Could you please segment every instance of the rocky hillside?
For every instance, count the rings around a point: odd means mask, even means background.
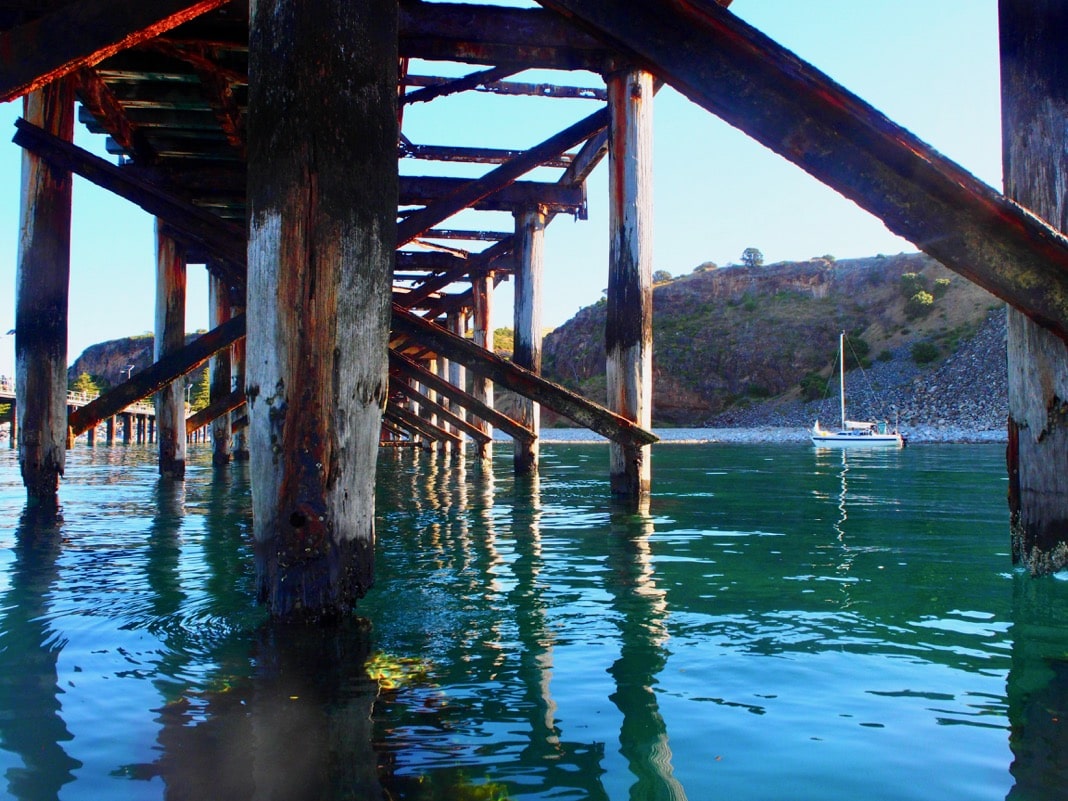
[[[921,253],[835,261],[823,259],[755,267],[736,266],[705,270],[658,284],[654,289],[654,425],[714,426],[810,425],[824,398],[838,389],[832,373],[839,331],[846,331],[850,342],[848,367],[847,389],[851,416],[898,416],[904,425],[951,424],[977,428],[1003,428],[1006,410],[1004,320],[1002,303]],[[599,401],[604,398],[604,329],[606,305],[603,300],[585,309],[545,339],[542,370],[548,377]],[[835,400],[822,415],[830,421],[838,417]]]
[[[125,380],[131,367],[133,375],[153,363],[154,337],[150,334],[136,336],[101,342],[86,348],[68,369],[68,381],[72,381],[81,374],[85,373],[95,380],[98,386],[105,390],[118,384]],[[188,376],[189,382],[194,384],[201,380],[201,376],[206,367],[201,367]],[[198,336],[200,332],[186,334],[186,345]]]

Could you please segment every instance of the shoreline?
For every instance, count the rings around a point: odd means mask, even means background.
[[[680,428],[652,429],[661,438],[659,444],[761,444],[790,443],[811,444],[808,428],[791,426],[757,426],[753,427]],[[905,428],[902,432],[909,444],[1007,444],[1007,429],[994,430],[972,429],[960,426],[917,426]],[[585,429],[542,429],[540,440],[543,444],[607,443],[607,439]],[[502,442],[511,441],[506,436],[495,441]]]

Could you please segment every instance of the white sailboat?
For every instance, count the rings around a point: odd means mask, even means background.
[[[844,366],[844,332],[840,333],[839,354],[840,403],[841,423],[837,430],[824,429],[817,419],[811,431],[811,440],[816,446],[827,447],[903,447],[906,442],[896,427],[891,427],[887,421],[854,421],[847,419],[846,412]]]

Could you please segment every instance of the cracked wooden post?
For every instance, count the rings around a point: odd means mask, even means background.
[[[610,114],[609,139],[610,248],[607,299],[606,346],[607,408],[646,429],[651,428],[652,356],[652,121],[653,83],[651,74],[637,70],[612,73],[607,80]],[[610,443],[610,481],[612,494],[627,499],[639,498],[650,490],[651,466],[649,445]]]
[[[454,360],[448,360],[448,379],[449,383],[461,389],[465,389],[466,381],[466,372],[464,366]],[[448,314],[448,327],[454,333],[462,337],[466,334],[467,327],[466,322],[466,314],[463,310]],[[450,411],[462,418],[466,417],[465,410],[448,399],[443,398],[442,403],[448,407]],[[462,445],[458,450],[462,454],[464,449]],[[463,434],[453,427],[454,433]]]
[[[387,396],[387,350],[391,303],[390,285],[396,239],[398,6],[396,0],[321,0],[311,14],[298,0],[253,0],[250,7],[250,75],[248,125],[248,202],[249,206],[247,388],[254,541],[260,598],[275,617],[313,617],[345,613],[368,589],[373,581],[375,468],[382,410]]]
[[[16,284],[16,323],[15,340],[16,400],[12,428],[13,442],[17,431],[18,456],[23,483],[31,502],[55,498],[64,469],[67,440],[67,346],[72,180],[70,172],[54,169],[42,159],[24,150],[22,157],[22,189]],[[74,87],[64,78],[23,97],[23,117],[65,141],[72,141],[74,120]]]
[[[1008,437],[1009,504],[1013,562],[1025,565],[1033,574],[1054,572],[1068,565],[1068,350],[1065,341],[1010,307],[1008,313],[1009,414]],[[1068,152],[1065,132],[1068,128],[1068,88],[1063,79],[1068,70],[1068,53],[1063,46],[1068,33],[1068,21],[1061,0],[1000,0],[999,9],[1001,60],[1003,152],[1005,194],[1045,219],[1052,226],[1068,233]]]
[[[515,261],[514,335],[513,362],[540,375],[541,371],[541,290],[544,255],[544,232],[548,217],[543,208],[536,207],[516,212],[514,245]],[[540,406],[529,398],[518,395],[515,420],[535,432],[535,439],[528,441],[514,440],[514,469],[517,474],[537,473],[538,468],[539,446],[537,437],[540,433]]]
[[[156,294],[154,358],[156,362],[184,347],[185,331],[186,270],[184,254],[176,242],[162,232],[164,221],[156,220]],[[173,381],[158,391],[155,396],[155,413],[158,430],[158,449],[159,471],[161,475],[176,479],[184,478],[186,451],[185,398],[182,381]]]
[[[213,355],[209,363],[209,392],[210,402],[215,402],[230,395],[232,379],[231,372],[231,348],[226,348]],[[231,310],[229,284],[215,275],[209,274],[209,328],[214,329],[231,318]],[[211,424],[213,454],[212,461],[215,466],[227,465],[230,460],[231,436],[230,413],[224,413],[215,418]]]
[[[491,271],[479,276],[472,276],[473,320],[473,342],[485,349],[493,351],[492,309],[493,277]],[[480,402],[489,407],[493,408],[493,385],[490,379],[472,370],[472,383],[471,394]],[[476,451],[479,461],[486,463],[492,461],[493,441],[476,443]],[[486,435],[492,437],[493,430],[491,425],[481,418],[476,418],[475,423]]]
[[[231,371],[232,375],[231,390],[245,392],[246,350],[246,341],[243,336],[231,345]],[[231,456],[234,461],[249,461],[249,456],[247,441],[247,427],[234,427],[234,421],[244,414],[239,410],[235,410],[230,416],[231,422]],[[236,306],[231,309],[232,315],[244,314],[245,310],[244,306]]]
[[[449,378],[449,360],[443,356],[439,355],[435,362],[435,373],[443,382],[448,382]],[[431,418],[435,424],[445,431],[451,433],[452,429],[448,422],[444,421],[436,411],[431,411]],[[432,389],[427,388],[427,396],[436,403],[442,404],[445,399]],[[450,447],[451,442],[446,438],[442,438],[438,444],[441,449],[444,450]]]

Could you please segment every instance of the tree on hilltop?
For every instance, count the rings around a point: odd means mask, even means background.
[[[759,267],[763,265],[764,261],[764,257],[761,251],[754,247],[748,247],[743,252],[741,257],[743,265],[747,267]]]

